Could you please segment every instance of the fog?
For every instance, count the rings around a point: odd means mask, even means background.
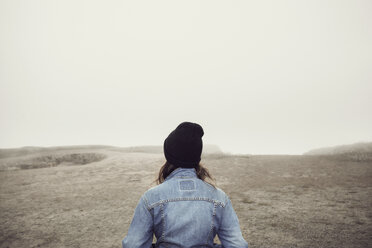
[[[225,152],[264,154],[300,154],[314,148],[372,140],[372,28],[372,1],[273,1],[58,1],[54,0],[34,1],[2,0],[0,7],[0,147],[41,146],[96,144],[123,146],[148,145],[161,145],[168,134],[182,121],[198,122],[205,129],[204,143],[216,144]]]

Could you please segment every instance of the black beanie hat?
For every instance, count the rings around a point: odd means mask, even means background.
[[[193,168],[197,166],[201,159],[202,148],[203,146],[202,137],[204,134],[203,128],[198,124],[190,122],[184,122],[179,124],[175,130],[171,132],[164,142],[164,154],[167,161],[177,167],[189,168]]]

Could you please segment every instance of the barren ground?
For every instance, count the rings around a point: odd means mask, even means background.
[[[98,147],[82,150],[49,151],[48,154],[41,153],[24,156],[0,157],[0,247],[121,247],[121,241],[127,231],[137,202],[144,191],[151,187],[158,171],[164,160],[163,154],[155,153],[131,152],[113,148]],[[247,156],[205,155],[201,161],[216,178],[217,185],[229,195],[239,218],[243,234],[251,247],[372,247],[372,161],[362,162],[348,161],[335,156]]]

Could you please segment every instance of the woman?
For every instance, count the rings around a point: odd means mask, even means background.
[[[188,122],[183,122],[165,139],[163,148],[166,162],[160,170],[158,180],[159,185],[148,190],[141,198],[137,206],[127,235],[122,241],[122,248],[150,248],[155,234],[157,241],[154,247],[222,247],[213,243],[214,238],[217,234],[224,248],[243,248],[249,246],[242,236],[237,216],[227,195],[220,189],[205,181],[206,178],[212,179],[207,169],[200,164],[203,143],[202,138],[204,131],[199,124]]]

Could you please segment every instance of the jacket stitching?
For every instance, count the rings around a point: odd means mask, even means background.
[[[163,228],[161,237],[160,241],[163,241],[165,238],[165,221],[164,210],[164,206],[163,204],[159,205],[161,206],[161,212],[162,226]]]
[[[214,225],[214,220],[216,213],[216,209],[217,205],[218,204],[214,203],[212,216],[212,220],[211,227],[209,233],[207,237],[208,237],[206,243],[204,244],[208,246],[208,241],[212,238],[211,236],[213,235]]]
[[[143,198],[145,202],[145,206],[148,211],[152,210],[151,209],[150,207],[149,209],[149,203],[146,197],[144,195]]]
[[[186,197],[182,198],[176,198],[164,200],[161,200],[158,202],[151,204],[148,209],[150,210],[157,206],[162,205],[164,205],[164,203],[180,201],[205,201],[213,203],[216,205],[219,205],[224,208],[225,206],[226,205],[222,202],[221,202],[207,198],[203,197],[197,197],[189,198]]]

